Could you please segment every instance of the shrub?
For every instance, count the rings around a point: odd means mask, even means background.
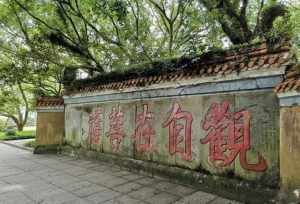
[[[5,135],[8,137],[12,137],[16,135],[16,131],[12,129],[6,129],[5,131]]]
[[[6,127],[6,121],[4,119],[0,119],[0,131],[3,131]]]

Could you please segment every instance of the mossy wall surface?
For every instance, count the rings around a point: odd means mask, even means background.
[[[66,142],[70,145],[96,151],[142,160],[150,161],[214,174],[245,179],[271,186],[276,186],[279,181],[279,109],[278,100],[272,90],[257,92],[253,91],[222,94],[199,95],[165,98],[144,98],[140,100],[130,100],[80,104],[67,104],[65,109],[66,137]]]

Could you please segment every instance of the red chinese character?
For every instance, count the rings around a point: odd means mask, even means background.
[[[101,126],[102,110],[101,108],[97,108],[96,110],[91,113],[90,112],[89,119],[89,131],[88,136],[90,144],[99,144],[101,133]]]
[[[137,115],[136,124],[135,134],[133,135],[135,143],[136,150],[139,152],[151,151],[153,147],[153,138],[155,134],[155,130],[153,128],[151,124],[151,122],[153,119],[153,113],[149,112],[148,111],[148,105],[146,104],[144,105],[143,106],[143,112]]]
[[[180,106],[178,103],[174,103],[173,106],[171,113],[168,119],[163,123],[163,128],[168,127],[169,129],[169,151],[171,155],[175,154],[176,153],[180,153],[183,159],[189,161],[192,159],[191,142],[191,133],[192,123],[193,119],[192,114],[186,111],[182,111]]]
[[[124,120],[124,114],[119,106],[116,107],[118,108],[114,107],[113,106],[112,111],[109,116],[109,121],[110,119],[109,125],[109,129],[108,136],[110,137],[110,141],[112,148],[113,152],[114,151],[120,150],[119,149],[120,144],[125,136],[125,134],[123,130]]]
[[[200,140],[201,143],[204,144],[210,143],[209,148],[209,158],[215,165],[223,167],[231,164],[239,154],[240,163],[243,169],[254,171],[265,171],[267,168],[267,164],[265,160],[259,152],[258,155],[258,162],[255,164],[249,164],[246,157],[247,151],[251,149],[250,140],[250,120],[251,116],[249,111],[244,110],[236,112],[230,112],[230,107],[229,102],[225,101],[220,104],[214,103],[213,102],[202,123],[202,127],[205,131],[209,131],[206,137]]]

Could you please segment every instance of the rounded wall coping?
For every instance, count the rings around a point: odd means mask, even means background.
[[[277,69],[275,70],[268,70],[264,72],[252,72],[252,74],[248,73],[248,75],[233,75],[230,77],[223,77],[222,80],[201,81],[200,79],[196,80],[191,80],[185,83],[181,81],[171,84],[162,84],[156,87],[150,86],[137,89],[127,89],[122,91],[88,92],[87,93],[70,96],[64,96],[65,105],[74,104],[82,104],[102,102],[106,102],[130,100],[135,100],[157,98],[168,98],[178,96],[198,95],[217,94],[248,91],[260,91],[267,90],[273,92],[274,87],[283,80],[285,68]]]
[[[41,112],[64,112],[64,106],[39,106],[41,107],[37,107],[36,110],[38,113]]]
[[[282,93],[278,93],[277,96],[279,99],[279,103],[281,107],[286,107],[299,106],[300,104],[300,93],[298,91],[292,90],[294,91],[290,91]]]
[[[87,96],[95,96],[102,95],[117,94],[124,93],[139,92],[143,91],[163,89],[170,88],[177,88],[187,86],[204,85],[209,84],[213,84],[232,81],[241,81],[249,79],[259,79],[272,77],[277,76],[282,76],[285,74],[286,66],[279,67],[275,67],[269,68],[265,70],[251,70],[238,73],[233,73],[226,75],[220,75],[209,77],[202,78],[198,77],[186,80],[182,80],[171,82],[166,82],[158,84],[154,84],[146,87],[134,87],[116,90],[109,90],[90,92],[84,92],[78,93],[71,95],[63,95],[64,100],[72,98],[79,98]],[[276,84],[275,83],[274,88]]]

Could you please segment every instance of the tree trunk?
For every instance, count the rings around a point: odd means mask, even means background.
[[[0,111],[0,116],[6,117],[8,119],[14,120],[13,121],[17,127],[19,131],[20,128],[22,130],[24,127],[25,123],[22,124],[18,119],[16,116],[1,112]]]
[[[29,106],[28,101],[26,97],[25,93],[21,84],[21,83],[18,82],[18,86],[20,90],[23,100],[25,104],[25,109],[24,118],[23,116],[20,108],[18,108],[19,121],[18,130],[21,131],[22,131],[27,122],[29,111]]]
[[[24,124],[17,124],[17,127],[18,131],[23,131],[24,127]]]

